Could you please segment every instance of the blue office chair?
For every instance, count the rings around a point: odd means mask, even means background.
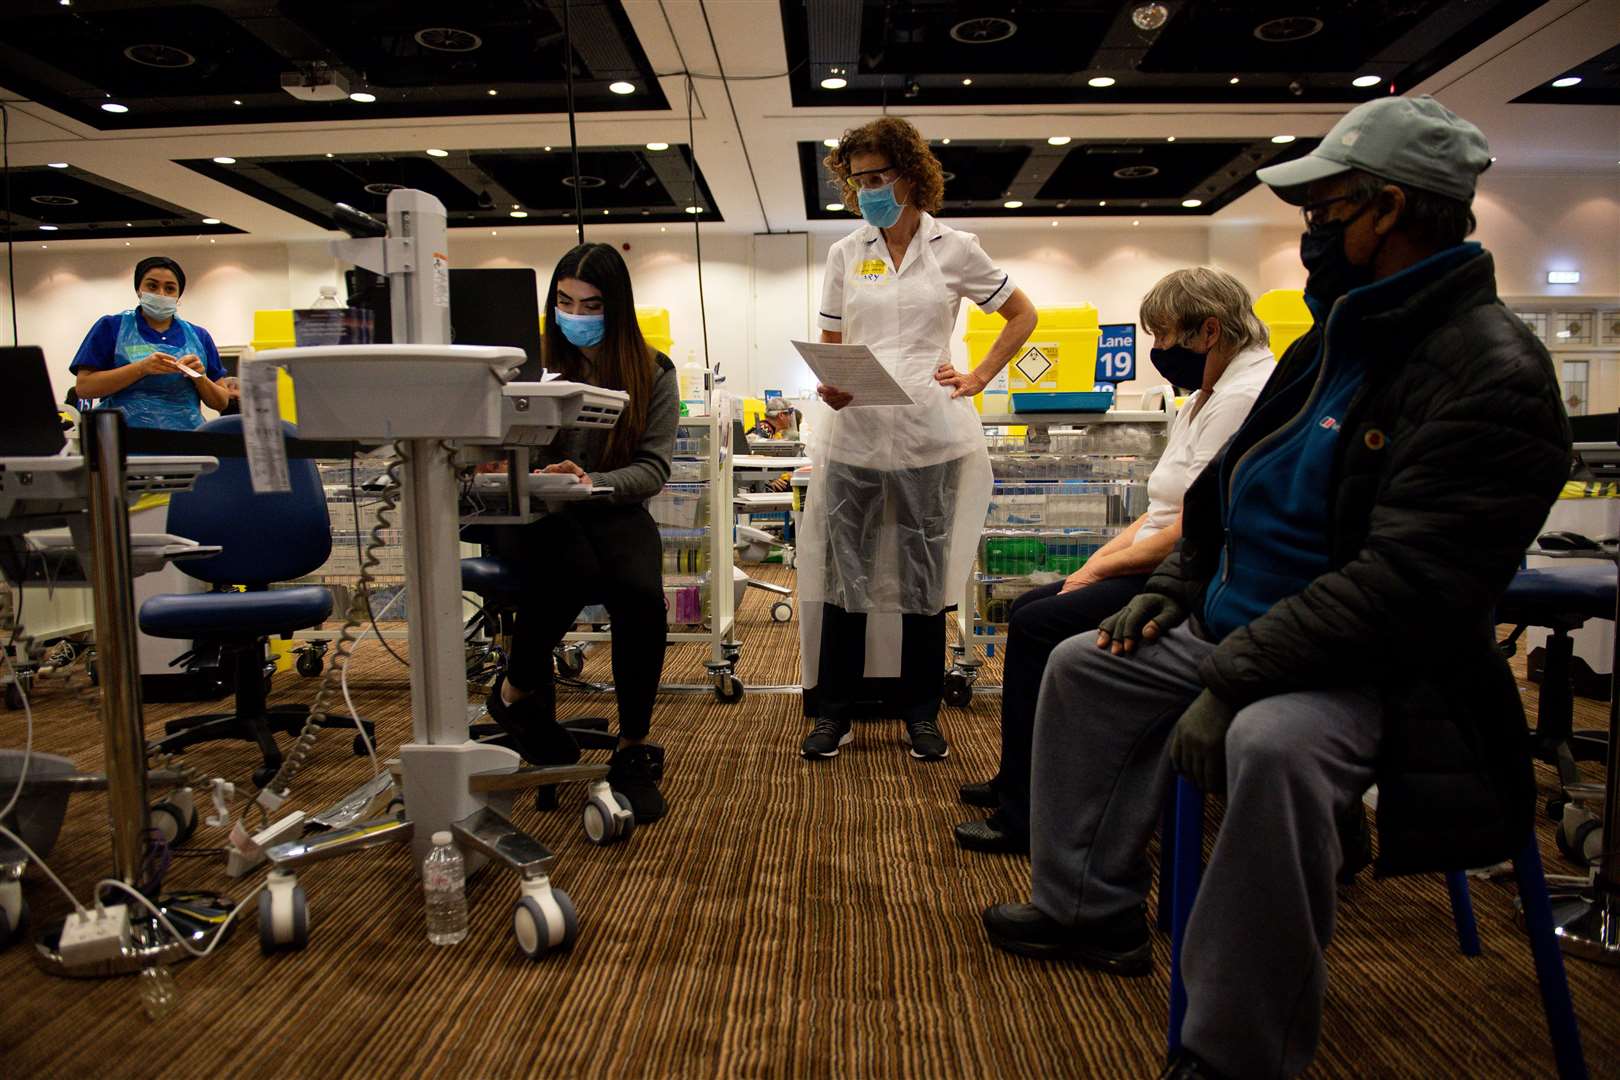
[[[1181,1049],[1181,1030],[1188,1006],[1181,966],[1186,930],[1202,871],[1203,793],[1187,778],[1177,775],[1170,793],[1161,845],[1160,887],[1162,900],[1169,889],[1171,948],[1171,981],[1167,1048],[1172,1057]],[[1513,864],[1560,1080],[1584,1080],[1587,1074],[1561,951],[1553,925],[1549,894],[1533,832]],[[1476,957],[1481,951],[1465,873],[1457,870],[1446,875],[1461,952]]]
[[[1546,627],[1551,633],[1547,640],[1533,744],[1537,756],[1558,768],[1561,789],[1578,781],[1577,761],[1605,761],[1609,734],[1603,731],[1573,731],[1573,644],[1570,634],[1590,619],[1613,620],[1616,608],[1616,571],[1612,562],[1574,562],[1518,571],[1498,606],[1497,622],[1515,624],[1515,629],[1501,645],[1504,652],[1511,654],[1520,635],[1530,626]],[[1565,800],[1562,790],[1548,800],[1548,815],[1558,821]],[[1606,560],[1610,558],[1595,544],[1591,545],[1594,557]]]
[[[308,705],[268,707],[267,638],[321,625],[332,612],[331,593],[322,585],[270,590],[268,585],[309,575],[325,563],[330,553],[331,535],[324,494],[313,460],[289,460],[290,493],[255,494],[245,458],[221,458],[215,472],[199,477],[192,491],[172,495],[167,526],[171,533],[223,549],[218,555],[176,563],[185,574],[217,587],[245,586],[247,590],[158,595],[142,604],[138,619],[143,633],[157,637],[219,641],[223,657],[235,660],[235,712],[191,717],[167,723],[157,749],[172,751],[206,741],[234,739],[257,743],[264,762],[253,774],[254,783],[262,788],[280,767],[282,756],[274,733],[296,734],[308,720]],[[204,424],[200,431],[217,434],[240,434],[241,416],[229,416]],[[350,727],[349,717],[327,717],[322,727]],[[365,746],[356,735],[356,753],[365,754]],[[291,425],[283,425],[287,435],[297,434]]]

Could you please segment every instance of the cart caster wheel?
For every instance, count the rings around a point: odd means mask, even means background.
[[[970,704],[972,696],[972,687],[970,682],[962,675],[955,673],[946,673],[943,695],[944,702],[952,707],[965,708]]]
[[[567,893],[560,889],[552,888],[549,893],[554,904],[546,905],[534,897],[524,896],[516,902],[513,912],[513,931],[519,950],[532,960],[538,960],[551,951],[568,949],[576,939],[578,930],[576,911]]]
[[[276,871],[271,874],[265,890],[260,896],[258,904],[261,953],[267,956],[280,951],[302,950],[307,944],[308,938],[306,895],[293,874]]]
[[[22,936],[28,917],[28,910],[26,899],[22,893],[20,880],[10,880],[0,883],[0,949],[3,949]]]
[[[554,658],[558,674],[563,677],[570,678],[577,678],[584,672],[585,660],[583,649],[575,644],[558,649],[554,653]]]
[[[99,669],[95,659],[92,657],[86,661],[86,672],[91,686],[95,687],[99,687]]]
[[[324,668],[324,660],[322,656],[312,651],[305,651],[300,653],[295,665],[297,672],[302,676],[309,678],[319,677]]]
[[[737,663],[740,658],[741,647],[740,644],[722,645],[722,653],[727,662],[733,665]]]
[[[385,809],[385,816],[402,819],[405,812],[405,804],[402,798],[395,797],[389,801]]]
[[[543,785],[535,789],[535,807],[538,812],[549,812],[558,809],[559,804],[556,785]]]
[[[792,605],[786,601],[778,601],[771,607],[771,616],[774,622],[787,622],[791,620],[793,613]]]
[[[358,757],[369,757],[366,740],[360,735],[356,734],[352,741],[352,748],[353,756]]]
[[[166,844],[171,847],[182,844],[189,839],[195,830],[197,822],[197,815],[194,807],[187,813],[186,809],[170,801],[163,801],[152,806],[149,811],[149,820],[151,827],[157,829],[163,837]]]
[[[744,695],[744,685],[740,679],[734,675],[727,675],[716,685],[715,692],[717,699],[724,703],[733,703],[740,702]]]
[[[627,840],[633,831],[635,822],[633,810],[629,801],[624,795],[610,791],[611,799],[601,794],[593,794],[587,803],[583,812],[583,824],[587,837],[594,845],[603,846]]]
[[[1582,866],[1590,865],[1601,852],[1603,822],[1588,812],[1577,808],[1567,807],[1554,836],[1559,849],[1570,861]]]
[[[20,684],[14,681],[6,684],[5,695],[5,705],[8,710],[16,711],[23,708],[23,695]]]

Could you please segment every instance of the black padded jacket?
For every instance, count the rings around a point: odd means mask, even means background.
[[[1569,473],[1571,435],[1549,356],[1532,334],[1497,298],[1492,257],[1483,251],[1392,307],[1333,328],[1330,346],[1368,358],[1365,381],[1345,412],[1333,470],[1328,530],[1332,569],[1219,642],[1199,670],[1204,685],[1235,708],[1283,692],[1372,684],[1386,709],[1377,773],[1380,874],[1448,870],[1493,864],[1521,851],[1532,827],[1535,793],[1526,721],[1514,678],[1495,645],[1493,611]],[[1197,616],[1225,543],[1220,486],[1229,469],[1206,468],[1184,497],[1184,539],[1147,582],[1146,591],[1172,597]],[[1224,454],[1233,463],[1305,409],[1314,379],[1296,379],[1324,345],[1320,322],[1288,350]]]

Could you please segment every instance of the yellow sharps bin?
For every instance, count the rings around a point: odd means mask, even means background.
[[[1265,293],[1256,300],[1253,311],[1270,332],[1272,353],[1279,359],[1289,346],[1311,328],[1314,320],[1300,289],[1274,289]]]
[[[981,413],[999,414],[1011,411],[1009,394],[1087,392],[1093,389],[1098,348],[1101,336],[1097,311],[1091,304],[1075,306],[1037,309],[1038,323],[1030,338],[975,403]],[[998,314],[985,315],[975,307],[969,309],[965,339],[970,367],[982,361],[1006,323]]]
[[[272,349],[291,348],[296,345],[292,309],[287,309],[255,310],[253,338],[249,345],[256,351]],[[293,383],[285,369],[277,372],[278,402],[282,419],[292,423],[297,423],[296,405]]]

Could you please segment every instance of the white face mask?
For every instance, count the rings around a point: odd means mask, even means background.
[[[139,295],[141,308],[152,318],[158,320],[171,319],[176,312],[178,305],[178,298],[166,296],[149,292],[141,292]]]

